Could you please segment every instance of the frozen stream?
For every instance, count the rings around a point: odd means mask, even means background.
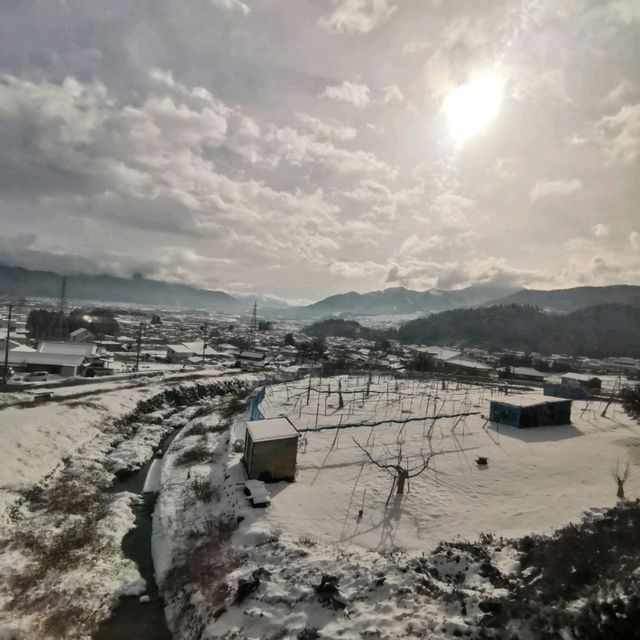
[[[150,470],[152,475],[157,472],[161,459],[153,458],[137,471],[115,483],[112,492],[131,492],[139,497],[134,507],[135,515],[135,527],[127,533],[122,542],[122,548],[126,557],[136,562],[139,571],[148,586],[145,593],[151,600],[141,603],[138,596],[124,597],[109,619],[102,623],[94,636],[94,640],[113,640],[117,638],[131,637],[137,640],[170,640],[172,635],[167,626],[164,611],[164,604],[159,595],[155,579],[151,547],[152,525],[152,517],[155,501],[155,493],[143,493]],[[162,453],[166,451],[181,430],[177,430],[166,437],[161,447]]]

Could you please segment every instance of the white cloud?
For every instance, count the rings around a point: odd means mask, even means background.
[[[598,238],[604,238],[610,236],[610,229],[606,224],[602,223],[598,223],[592,227],[591,231],[594,236]]]
[[[384,87],[383,91],[383,95],[379,102],[386,105],[394,102],[399,103],[404,102],[405,97],[401,90],[396,84],[392,84]]]
[[[365,34],[370,32],[382,22],[390,17],[397,7],[388,0],[332,0],[335,10],[328,16],[320,19],[319,25],[328,31],[335,33],[356,33]]]
[[[364,84],[346,81],[339,85],[327,86],[321,96],[335,101],[347,103],[354,105],[357,109],[362,109],[366,107],[371,103],[370,90],[368,86]]]
[[[333,121],[328,122],[304,113],[295,113],[298,120],[302,123],[317,136],[342,142],[346,142],[355,139],[357,135],[357,130],[353,127],[337,123]]]
[[[432,203],[434,209],[437,214],[441,224],[447,228],[460,230],[468,228],[470,225],[469,215],[473,209],[474,203],[472,199],[452,193],[444,193],[435,197]]]
[[[562,197],[574,194],[582,190],[583,185],[579,179],[570,179],[566,180],[539,180],[531,191],[530,198],[533,203],[544,198],[555,197]]]
[[[632,231],[629,235],[629,241],[631,245],[632,248],[636,250],[640,250],[640,233],[637,231]]]
[[[250,13],[250,8],[239,0],[209,0],[213,5],[219,8],[226,10],[235,11],[237,10],[246,15]]]
[[[275,165],[279,164],[283,159],[293,165],[300,165],[312,163],[317,163],[342,175],[361,174],[382,174],[393,178],[398,171],[380,160],[375,154],[361,150],[354,151],[335,146],[331,141],[322,139],[311,133],[303,133],[291,127],[279,127],[271,126],[264,138],[269,147],[268,161]]]
[[[623,106],[614,116],[605,116],[598,122],[596,129],[600,134],[609,162],[632,163],[640,157],[640,103]]]

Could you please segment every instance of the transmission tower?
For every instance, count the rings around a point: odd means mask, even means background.
[[[61,290],[59,301],[59,306],[58,313],[59,319],[58,336],[61,340],[65,338],[66,313],[67,295],[66,291],[67,281],[67,277],[63,275],[62,279]]]
[[[249,327],[249,339],[252,344],[254,344],[256,339],[256,335],[258,330],[257,309],[257,302],[254,301],[253,309],[252,314],[251,321]]]

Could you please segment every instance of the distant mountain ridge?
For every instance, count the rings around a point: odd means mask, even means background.
[[[237,313],[248,313],[254,299],[258,300],[260,315],[290,317],[303,319],[309,318],[387,315],[426,314],[461,308],[508,304],[531,305],[547,310],[566,313],[601,304],[618,304],[640,307],[640,286],[628,285],[615,285],[542,291],[485,285],[475,285],[459,290],[433,290],[419,291],[398,287],[364,293],[350,292],[333,295],[306,306],[290,306],[268,296],[243,296],[139,277],[124,278],[107,275],[69,275],[67,279],[67,295],[70,300],[77,300],[210,310]],[[62,275],[50,271],[34,270],[0,265],[0,295],[12,299],[31,297],[57,298],[60,294]]]
[[[533,305],[543,309],[566,313],[570,313],[587,307],[605,304],[616,304],[640,307],[640,286],[630,285],[609,285],[607,286],[585,286],[565,289],[551,290],[530,290],[524,289],[513,293],[501,298],[490,301],[484,305],[506,304]]]
[[[67,297],[71,300],[88,300],[116,303],[133,303],[164,307],[180,307],[220,311],[246,311],[249,303],[224,292],[204,290],[181,284],[175,284],[138,277],[130,279],[106,275],[69,275],[67,279]],[[10,298],[39,297],[56,298],[60,296],[62,275],[48,271],[33,271],[17,267],[0,266],[0,295]]]
[[[361,294],[354,292],[334,295],[302,308],[306,316],[317,317],[331,315],[377,315],[437,312],[460,307],[475,306],[516,292],[513,287],[497,287],[481,285],[474,285],[464,289],[447,291],[434,289],[423,291],[410,290],[403,287],[396,287]]]

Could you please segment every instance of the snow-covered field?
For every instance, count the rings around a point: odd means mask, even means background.
[[[508,536],[547,531],[579,518],[585,509],[615,504],[615,485],[610,472],[617,462],[640,462],[640,426],[613,404],[603,419],[601,403],[573,402],[572,425],[523,429],[486,423],[491,398],[507,398],[501,390],[449,382],[446,389],[436,382],[400,381],[397,392],[392,379],[375,377],[366,396],[366,377],[341,379],[344,408],[338,409],[337,379],[322,380],[321,389],[315,379],[307,405],[307,381],[268,388],[261,409],[266,418],[287,415],[298,429],[305,431],[298,457],[296,483],[272,485],[272,506],[263,517],[272,528],[303,536],[312,536],[332,544],[381,550],[397,548],[427,552],[442,540],[458,538],[476,539],[483,531]],[[401,445],[403,457],[411,468],[421,467],[423,458],[434,453],[427,470],[410,481],[410,491],[400,500],[388,499],[393,479],[389,472],[370,463],[358,444],[383,464],[393,461]],[[385,422],[379,425],[336,429],[325,427],[357,423],[377,422],[387,420],[413,420],[404,424]],[[627,485],[630,496],[640,493],[640,474],[632,473]],[[477,455],[490,459],[487,468],[476,465]],[[433,420],[434,415],[478,414]],[[525,397],[541,397],[541,390],[530,390]]]
[[[640,487],[638,475],[640,428],[615,404],[602,419],[603,405],[573,402],[572,425],[522,430],[486,423],[490,398],[504,398],[504,390],[448,382],[399,380],[374,376],[367,393],[367,378],[313,379],[310,391],[307,380],[268,387],[260,407],[265,417],[288,416],[302,433],[296,482],[268,484],[272,502],[267,509],[252,509],[242,491],[245,476],[240,455],[228,445],[243,435],[245,415],[237,416],[227,437],[217,433],[207,436],[214,463],[193,466],[188,473],[174,460],[189,444],[188,436],[174,442],[163,463],[162,482],[154,529],[156,565],[164,579],[168,617],[175,637],[230,638],[386,638],[411,637],[450,638],[474,633],[488,606],[506,596],[505,583],[521,578],[519,553],[501,538],[548,531],[615,504],[615,485],[610,469],[630,458],[633,466],[627,485],[628,497],[637,497]],[[358,444],[382,464],[397,458],[399,444],[405,466],[418,469],[432,453],[427,470],[411,480],[408,493],[390,496],[393,475],[373,464]],[[192,484],[205,479],[216,493],[203,502],[193,498]],[[525,401],[540,395],[538,390],[519,389]],[[484,470],[474,462],[478,455],[490,459]],[[344,406],[339,408],[339,384]]]

